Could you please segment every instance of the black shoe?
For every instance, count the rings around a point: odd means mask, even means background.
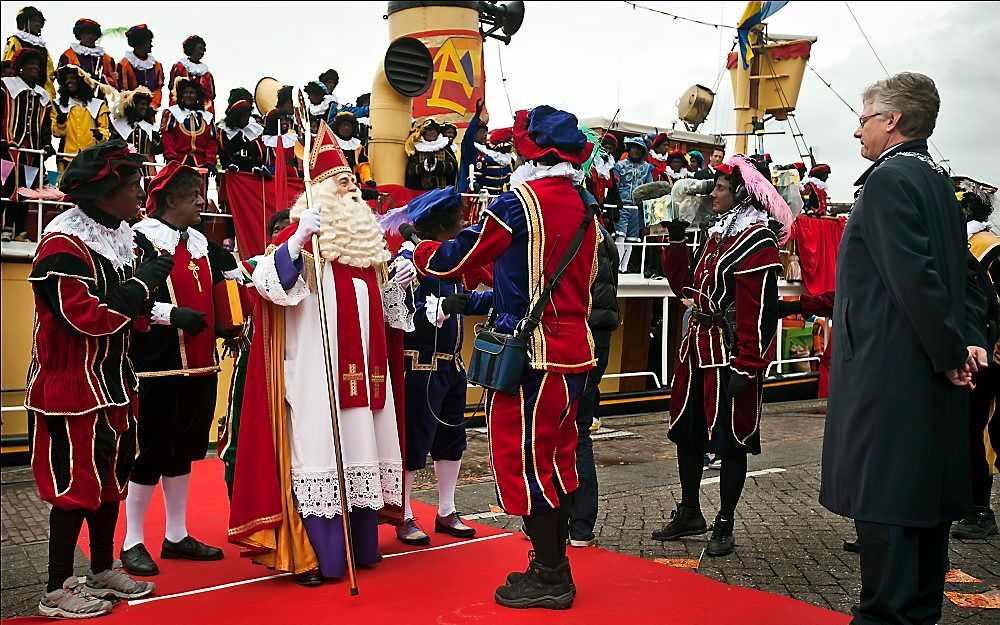
[[[733,534],[734,524],[734,519],[723,519],[720,514],[716,518],[713,528],[713,532],[707,547],[706,552],[710,557],[718,557],[728,555],[735,549],[735,542]]]
[[[318,570],[312,570],[306,572],[295,574],[294,579],[297,584],[304,586],[320,586],[324,581]]]
[[[159,570],[151,555],[141,542],[126,550],[124,548],[120,553],[120,559],[126,572],[134,576],[154,576],[159,574]]]
[[[545,566],[536,559],[532,559],[526,572],[516,583],[510,583],[497,588],[494,596],[496,603],[504,607],[523,609],[536,607],[559,610],[566,609],[572,606],[576,592],[570,581],[571,577],[568,557],[563,559],[556,567]]]
[[[957,539],[984,539],[999,532],[995,516],[993,512],[990,508],[983,506],[974,506],[971,514],[954,525],[951,531],[952,536]]]
[[[180,541],[175,543],[165,539],[162,544],[160,557],[164,559],[185,559],[199,561],[211,561],[223,559],[224,555],[221,549],[207,545],[195,539],[189,535]]]
[[[861,547],[859,539],[853,540],[843,540],[843,550],[850,553],[861,554]]]
[[[679,504],[675,511],[671,513],[671,521],[662,528],[652,533],[652,539],[660,541],[671,541],[682,537],[702,534],[708,531],[707,523],[699,508],[692,508]]]
[[[531,562],[533,561],[535,553],[534,551],[528,551],[529,567],[523,572],[516,571],[509,573],[506,579],[506,585],[515,585],[519,583],[527,576],[531,569]],[[576,587],[572,576],[572,572],[567,568],[570,586],[575,595]]]

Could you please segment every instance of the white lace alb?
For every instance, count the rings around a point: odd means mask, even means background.
[[[345,480],[349,494],[348,509],[361,508],[378,510],[387,505],[402,505],[402,462],[397,460],[369,464],[349,465],[345,467]],[[324,470],[292,471],[292,485],[299,513],[302,517],[314,516],[329,518],[341,514],[342,507],[336,467]]]
[[[80,239],[88,248],[108,260],[116,270],[131,266],[134,258],[135,236],[129,224],[123,221],[117,229],[111,229],[100,224],[88,216],[78,207],[72,207],[53,219],[43,231],[43,235],[54,233],[66,234]]]
[[[295,284],[287,292],[283,287],[279,279],[273,253],[259,257],[251,279],[254,287],[266,300],[281,306],[295,306],[310,295],[310,290],[302,275],[298,277]]]

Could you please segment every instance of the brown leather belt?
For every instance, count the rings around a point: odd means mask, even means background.
[[[723,313],[716,313],[712,314],[703,312],[696,307],[692,310],[691,322],[700,325],[705,325],[717,327],[724,327],[725,323],[725,319]]]

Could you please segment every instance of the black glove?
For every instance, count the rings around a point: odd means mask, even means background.
[[[789,300],[778,299],[778,314],[779,318],[789,317],[791,316],[803,314],[801,300],[787,301]]]
[[[690,224],[689,222],[679,219],[672,220],[674,221],[667,222],[666,227],[668,231],[669,239],[672,242],[684,242],[686,238],[686,230]]]
[[[143,283],[151,291],[162,285],[170,274],[174,265],[174,261],[172,257],[168,255],[161,255],[145,261],[136,268],[134,272],[134,277]]]
[[[239,170],[238,166],[234,164],[230,164],[227,168],[228,173],[229,172],[238,172]]]
[[[361,194],[361,198],[364,200],[379,200],[379,192],[377,188],[365,186],[360,188]]]
[[[47,158],[54,156],[56,153],[56,149],[50,145],[46,145],[43,149],[44,157]]]
[[[413,240],[416,239],[415,228],[412,224],[408,223],[404,223],[399,226],[398,231],[400,235],[404,240],[409,241],[418,242]]]
[[[482,112],[484,108],[485,103],[483,99],[480,99],[476,101],[475,115],[477,118],[481,117]]]
[[[239,326],[232,328],[225,328],[217,324],[215,327],[215,335],[220,338],[227,340],[234,339],[240,337],[243,331],[243,327]]]
[[[748,391],[751,387],[752,381],[747,377],[732,370],[727,388],[728,395],[733,398],[737,397]]]
[[[466,292],[445,297],[441,304],[441,310],[446,314],[464,314],[468,308],[470,301],[470,296]]]
[[[67,122],[68,114],[61,111],[56,114],[56,123],[59,125],[63,125]]]
[[[170,321],[172,325],[182,330],[189,335],[196,336],[206,329],[207,323],[204,318],[205,314],[190,308],[174,307],[170,313]]]

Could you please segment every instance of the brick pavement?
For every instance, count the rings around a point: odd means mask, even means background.
[[[764,454],[750,459],[749,471],[781,467],[786,471],[748,478],[745,495],[737,511],[737,551],[721,559],[702,558],[697,572],[727,583],[772,592],[847,613],[859,594],[858,558],[841,550],[842,539],[853,535],[852,524],[826,511],[818,504],[819,468],[823,418],[811,413],[766,414],[763,427]],[[673,447],[665,439],[666,426],[647,416],[632,423],[621,419],[605,422],[614,429],[630,431],[634,436],[595,442],[601,490],[597,537],[599,547],[644,558],[699,558],[707,540],[707,535],[670,543],[653,542],[649,533],[664,524],[680,495]],[[32,614],[45,578],[47,506],[38,501],[29,471],[5,469],[3,473],[0,560],[2,579],[0,617]],[[951,544],[952,565],[983,581],[977,584],[949,584],[949,591],[981,592],[1000,588],[1000,536],[984,541]],[[495,501],[485,453],[485,435],[472,433],[456,502],[463,513],[487,512]],[[946,601],[943,623],[985,624],[997,622],[997,611],[957,608]],[[431,468],[418,475],[416,499],[436,504]],[[713,516],[718,504],[718,486],[712,484],[702,487],[702,505],[707,517]],[[516,517],[481,518],[480,522],[515,529],[521,523]],[[1000,481],[994,491],[994,508],[1000,508]],[[85,561],[78,549],[78,572],[85,570]],[[707,471],[706,479],[718,475]]]

